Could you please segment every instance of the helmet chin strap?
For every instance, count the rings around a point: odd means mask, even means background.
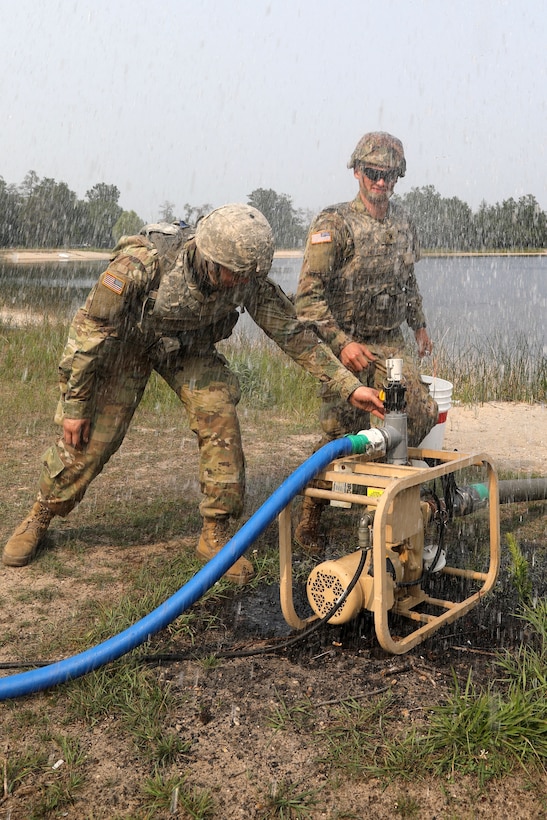
[[[206,261],[206,264],[208,276],[211,283],[215,288],[219,288],[221,286],[220,275],[220,265],[216,263],[210,261]]]
[[[209,260],[196,247],[194,253],[194,267],[200,279],[206,282],[213,287],[218,288],[220,281],[220,265]]]

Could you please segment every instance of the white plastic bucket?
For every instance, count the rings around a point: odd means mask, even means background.
[[[443,446],[445,429],[448,412],[451,406],[451,401],[453,388],[453,384],[446,380],[436,377],[421,374],[420,378],[423,383],[428,385],[430,395],[434,398],[438,405],[438,418],[437,423],[418,446],[425,449],[441,450]]]

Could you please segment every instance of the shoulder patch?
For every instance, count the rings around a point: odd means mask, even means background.
[[[118,295],[122,294],[125,288],[126,282],[122,279],[114,275],[107,270],[104,273],[102,277],[102,284]]]
[[[323,230],[312,234],[310,240],[312,245],[332,242],[332,237],[331,232],[327,230]]]

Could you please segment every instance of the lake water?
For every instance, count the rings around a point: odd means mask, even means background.
[[[537,256],[425,257],[417,264],[415,269],[422,296],[430,334],[437,344],[441,342],[453,344],[459,349],[475,342],[482,345],[485,340],[499,339],[507,343],[516,337],[526,339],[531,346],[543,348],[547,343],[546,328],[547,320],[547,255]],[[301,263],[301,258],[275,259],[272,277],[288,292],[295,290]]]
[[[105,266],[106,262],[77,262],[67,261],[65,262],[50,262],[38,264],[11,264],[0,262],[0,308],[18,314],[45,312],[62,320],[69,319],[83,302],[98,276]]]
[[[471,345],[481,348],[497,340],[503,345],[510,345],[513,340],[526,341],[530,347],[544,353],[547,346],[546,326],[547,308],[547,255],[537,256],[425,257],[415,268],[422,294],[430,333],[435,343],[459,351]],[[0,264],[0,307],[17,312],[48,310],[58,317],[69,318],[82,303],[105,263],[101,262],[65,262],[34,265]],[[275,257],[271,275],[289,294],[295,290],[302,258]],[[242,331],[252,336],[256,327],[246,315],[240,322]]]

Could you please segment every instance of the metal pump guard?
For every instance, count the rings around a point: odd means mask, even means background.
[[[373,573],[373,611],[376,636],[382,648],[393,654],[403,654],[444,626],[469,612],[495,584],[500,567],[500,533],[498,480],[495,468],[486,454],[470,454],[414,448],[408,448],[409,459],[434,459],[441,463],[433,467],[423,467],[390,464],[371,460],[365,455],[352,456],[334,461],[316,477],[322,481],[340,482],[340,472],[335,470],[341,463],[351,465],[351,485],[378,488],[384,491],[377,497],[309,487],[303,491],[303,495],[324,499],[350,502],[376,508],[373,527],[373,563],[375,567],[385,567],[388,514],[397,496],[403,491],[464,468],[474,466],[486,466],[488,480],[490,540],[488,572],[483,572],[445,565],[441,571],[445,574],[483,582],[480,589],[459,603],[430,597],[424,591],[414,603],[396,602],[392,609],[388,609],[388,574],[384,571]],[[317,614],[302,620],[295,612],[293,601],[292,564],[291,502],[279,513],[280,577],[280,594],[282,611],[287,624],[296,629],[302,629],[317,619]],[[422,624],[407,636],[395,639],[390,634],[388,615],[390,611]],[[422,614],[412,610],[418,604],[425,603],[443,610],[437,615]]]

